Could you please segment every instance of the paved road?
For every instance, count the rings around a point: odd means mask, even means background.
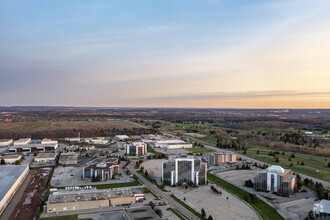
[[[161,196],[164,200],[168,201],[167,202],[171,207],[172,208],[177,210],[191,220],[199,220],[199,218],[192,213],[180,204],[170,197],[170,193],[168,192],[164,192],[158,188],[154,184],[150,182],[145,178],[138,173],[136,171],[134,168],[134,163],[132,162],[129,166],[129,170],[138,177],[141,182],[148,188],[152,191],[159,196]]]

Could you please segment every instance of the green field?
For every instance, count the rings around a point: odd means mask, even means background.
[[[279,157],[279,161],[280,162],[276,163],[274,157],[267,154],[274,150],[270,148],[256,146],[252,148],[248,148],[247,153],[246,151],[246,156],[265,162],[271,164],[278,164],[284,168],[293,170],[295,172],[301,173],[310,176],[328,181],[330,181],[330,168],[326,166],[330,160],[324,157],[305,154],[299,153],[294,153],[295,158],[291,158],[291,161],[287,160],[293,152],[285,152],[285,155],[283,155],[281,150],[280,153],[275,155]],[[297,161],[304,161],[304,166],[300,165],[297,165]],[[243,151],[239,151],[239,153],[243,154]],[[259,154],[256,153],[259,148]],[[290,166],[291,162],[293,163],[293,166]]]
[[[257,198],[257,202],[253,203],[251,202],[249,203],[259,214],[263,219],[276,220],[284,220],[284,218],[272,207],[263,201]],[[237,196],[243,200],[244,196],[249,196],[248,192],[216,176],[212,174],[208,173],[208,180],[225,189],[229,191]]]

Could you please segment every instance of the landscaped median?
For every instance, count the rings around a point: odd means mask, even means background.
[[[158,188],[164,192],[167,192],[167,190],[156,182],[156,181],[151,179],[145,175],[145,173],[140,170],[137,170],[137,174],[138,173],[152,183],[158,187],[156,188]]]
[[[89,185],[93,187],[94,187],[98,189],[106,189],[115,188],[130,187],[139,186],[143,185],[138,181],[136,180],[131,182],[117,183],[104,184],[96,185]],[[66,187],[54,187],[59,189],[63,189]],[[81,186],[79,187],[83,187],[85,186]]]
[[[253,202],[248,202],[250,206],[256,210],[262,218],[263,219],[280,220],[284,220],[284,218],[272,207],[257,197],[256,200],[253,204]],[[243,199],[250,196],[250,193],[226,181],[208,172],[207,176],[209,181],[223,188],[242,199]]]

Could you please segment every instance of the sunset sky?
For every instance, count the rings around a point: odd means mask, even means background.
[[[129,107],[206,107],[223,108],[330,108],[330,1],[296,0],[270,1],[226,0],[168,0],[164,1],[152,0],[89,1],[59,0],[35,1],[1,0],[0,5],[0,106],[23,105]]]

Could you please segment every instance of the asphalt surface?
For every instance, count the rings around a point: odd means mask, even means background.
[[[134,168],[134,163],[132,163],[129,165],[129,169],[132,173],[132,174],[136,175],[143,184],[153,192],[157,195],[162,197],[171,207],[172,208],[178,210],[181,214],[185,215],[188,219],[193,220],[199,220],[199,218],[192,213],[180,204],[170,197],[170,193],[168,192],[164,192],[155,186],[155,185],[145,178],[138,173],[136,171]]]

